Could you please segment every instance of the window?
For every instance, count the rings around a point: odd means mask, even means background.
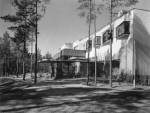
[[[92,40],[87,40],[86,44],[86,48],[88,51],[88,47],[90,51],[92,48]]]
[[[130,22],[129,21],[125,21],[121,23],[116,29],[116,38],[119,39],[127,39],[130,33]]]
[[[96,47],[100,47],[101,44],[101,36],[96,36],[96,38],[95,37],[93,41],[95,42],[93,44],[95,48],[95,45],[96,45]],[[96,43],[96,44],[95,44]]]
[[[103,35],[103,45],[109,44],[111,37],[111,30],[109,29],[105,31]]]

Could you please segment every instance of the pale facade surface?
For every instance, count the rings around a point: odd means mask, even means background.
[[[89,38],[83,38],[85,39],[78,40],[73,42],[73,48],[76,50],[86,50],[86,43],[88,39]]]
[[[60,48],[61,50],[68,49],[72,49],[73,48],[72,43],[66,43]]]
[[[113,32],[112,51],[112,55],[113,61],[119,61],[119,71],[120,73],[124,73],[130,75],[135,75],[133,74],[142,75],[150,75],[150,68],[149,70],[150,64],[150,22],[149,24],[150,16],[150,12],[142,11],[138,9],[133,9],[124,14],[116,19],[111,25],[112,25]],[[110,24],[109,24],[105,26],[100,30],[96,32],[96,36],[100,36],[100,42],[101,42],[99,47],[96,47],[96,52],[98,62],[99,61],[109,61],[110,55],[110,43],[103,43],[104,41],[104,36],[103,36],[106,31],[110,29]],[[72,44],[72,49],[74,50],[87,50],[87,42],[89,38],[87,37],[80,40],[74,41]],[[91,34],[90,39],[92,42],[92,46],[90,50],[89,56],[90,60],[96,59],[95,58],[95,47],[94,43],[95,39],[95,34]],[[123,23],[128,21],[129,25],[129,32],[128,34],[124,34],[119,37],[117,33],[121,32],[125,32],[126,27],[122,29],[122,28],[118,30],[118,26],[121,26],[122,22]],[[87,57],[88,51],[86,51],[85,58],[87,58]]]
[[[149,70],[150,66],[150,21],[149,23],[150,19],[150,12],[144,12],[139,10],[135,10],[134,12],[134,16],[133,31],[134,32],[133,35],[135,42],[135,68],[136,73],[138,73],[140,75],[150,75],[150,68]]]

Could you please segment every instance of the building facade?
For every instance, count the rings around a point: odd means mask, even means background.
[[[150,17],[150,12],[141,10],[139,9],[133,9],[129,11],[121,14],[120,14],[118,18],[111,23],[111,27],[110,24],[109,24],[105,26],[98,31],[96,33],[96,38],[94,34],[91,34],[90,39],[87,37],[80,40],[74,41],[71,45],[69,49],[72,51],[72,56],[65,60],[70,60],[68,59],[72,57],[81,58],[81,56],[73,54],[73,51],[80,51],[85,53],[82,56],[82,59],[87,59],[88,57],[88,53],[87,48],[89,47],[90,48],[89,57],[91,63],[94,62],[95,56],[96,55],[98,63],[102,66],[97,67],[98,70],[102,70],[108,72],[109,72],[109,63],[108,63],[110,59],[110,29],[112,26],[112,59],[113,73],[117,75],[118,73],[119,75],[123,74],[127,76],[125,77],[132,81],[133,77],[135,76],[137,80],[140,80],[140,82],[144,82],[144,84],[146,80],[149,85],[150,83],[150,50],[150,21],[149,23]],[[61,54],[61,52],[66,50],[66,48],[62,48],[60,52]],[[67,56],[67,52],[63,56]],[[105,66],[108,68],[105,70]],[[95,53],[95,47],[96,49],[96,54]],[[107,67],[106,65],[107,63],[108,65]],[[115,72],[117,69],[117,73]]]

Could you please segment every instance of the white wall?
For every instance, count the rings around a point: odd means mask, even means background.
[[[73,43],[73,48],[77,50],[86,50],[86,43],[88,39],[89,38],[83,38],[85,39],[78,40],[74,42]]]
[[[150,75],[150,12],[143,11],[139,10],[135,10],[134,17],[134,25],[133,23],[134,31],[135,48],[135,63],[137,74],[142,75]]]
[[[68,49],[73,49],[73,44],[71,43],[65,43],[61,48],[61,50]]]
[[[112,53],[113,59],[120,59],[120,54],[119,54],[121,50],[122,46],[123,45],[121,44],[126,42],[121,40],[116,39],[116,27],[121,24],[124,20],[129,20],[129,21],[131,20],[130,16],[132,15],[128,14],[126,15],[121,17],[114,21],[112,25],[113,25],[114,30],[113,37],[112,49]],[[98,48],[96,49],[97,53],[97,57],[99,61],[102,61],[106,59],[106,56],[109,56],[110,50],[110,46],[109,44],[107,45],[101,45],[100,48]],[[103,28],[95,34],[98,36],[102,36],[104,32],[108,29],[109,29],[110,25],[108,25],[104,27]],[[94,58],[95,56],[95,48],[94,46],[90,52],[90,58]],[[93,40],[94,36],[94,35],[91,36]],[[101,39],[101,43],[102,41],[104,39]]]

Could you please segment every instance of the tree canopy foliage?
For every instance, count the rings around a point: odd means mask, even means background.
[[[40,20],[44,14],[46,9],[45,3],[46,3],[50,0],[12,0],[12,4],[14,7],[16,11],[14,15],[7,14],[7,15],[1,17],[5,22],[9,22],[13,24],[13,25],[8,27],[8,29],[13,31],[14,33],[14,37],[13,37],[16,44],[17,42],[18,46],[19,44],[24,42],[24,35],[27,41],[30,37],[31,33],[35,32],[36,22],[36,18],[37,16],[38,20]],[[36,5],[36,2],[38,2],[38,13],[37,15],[35,9]]]

